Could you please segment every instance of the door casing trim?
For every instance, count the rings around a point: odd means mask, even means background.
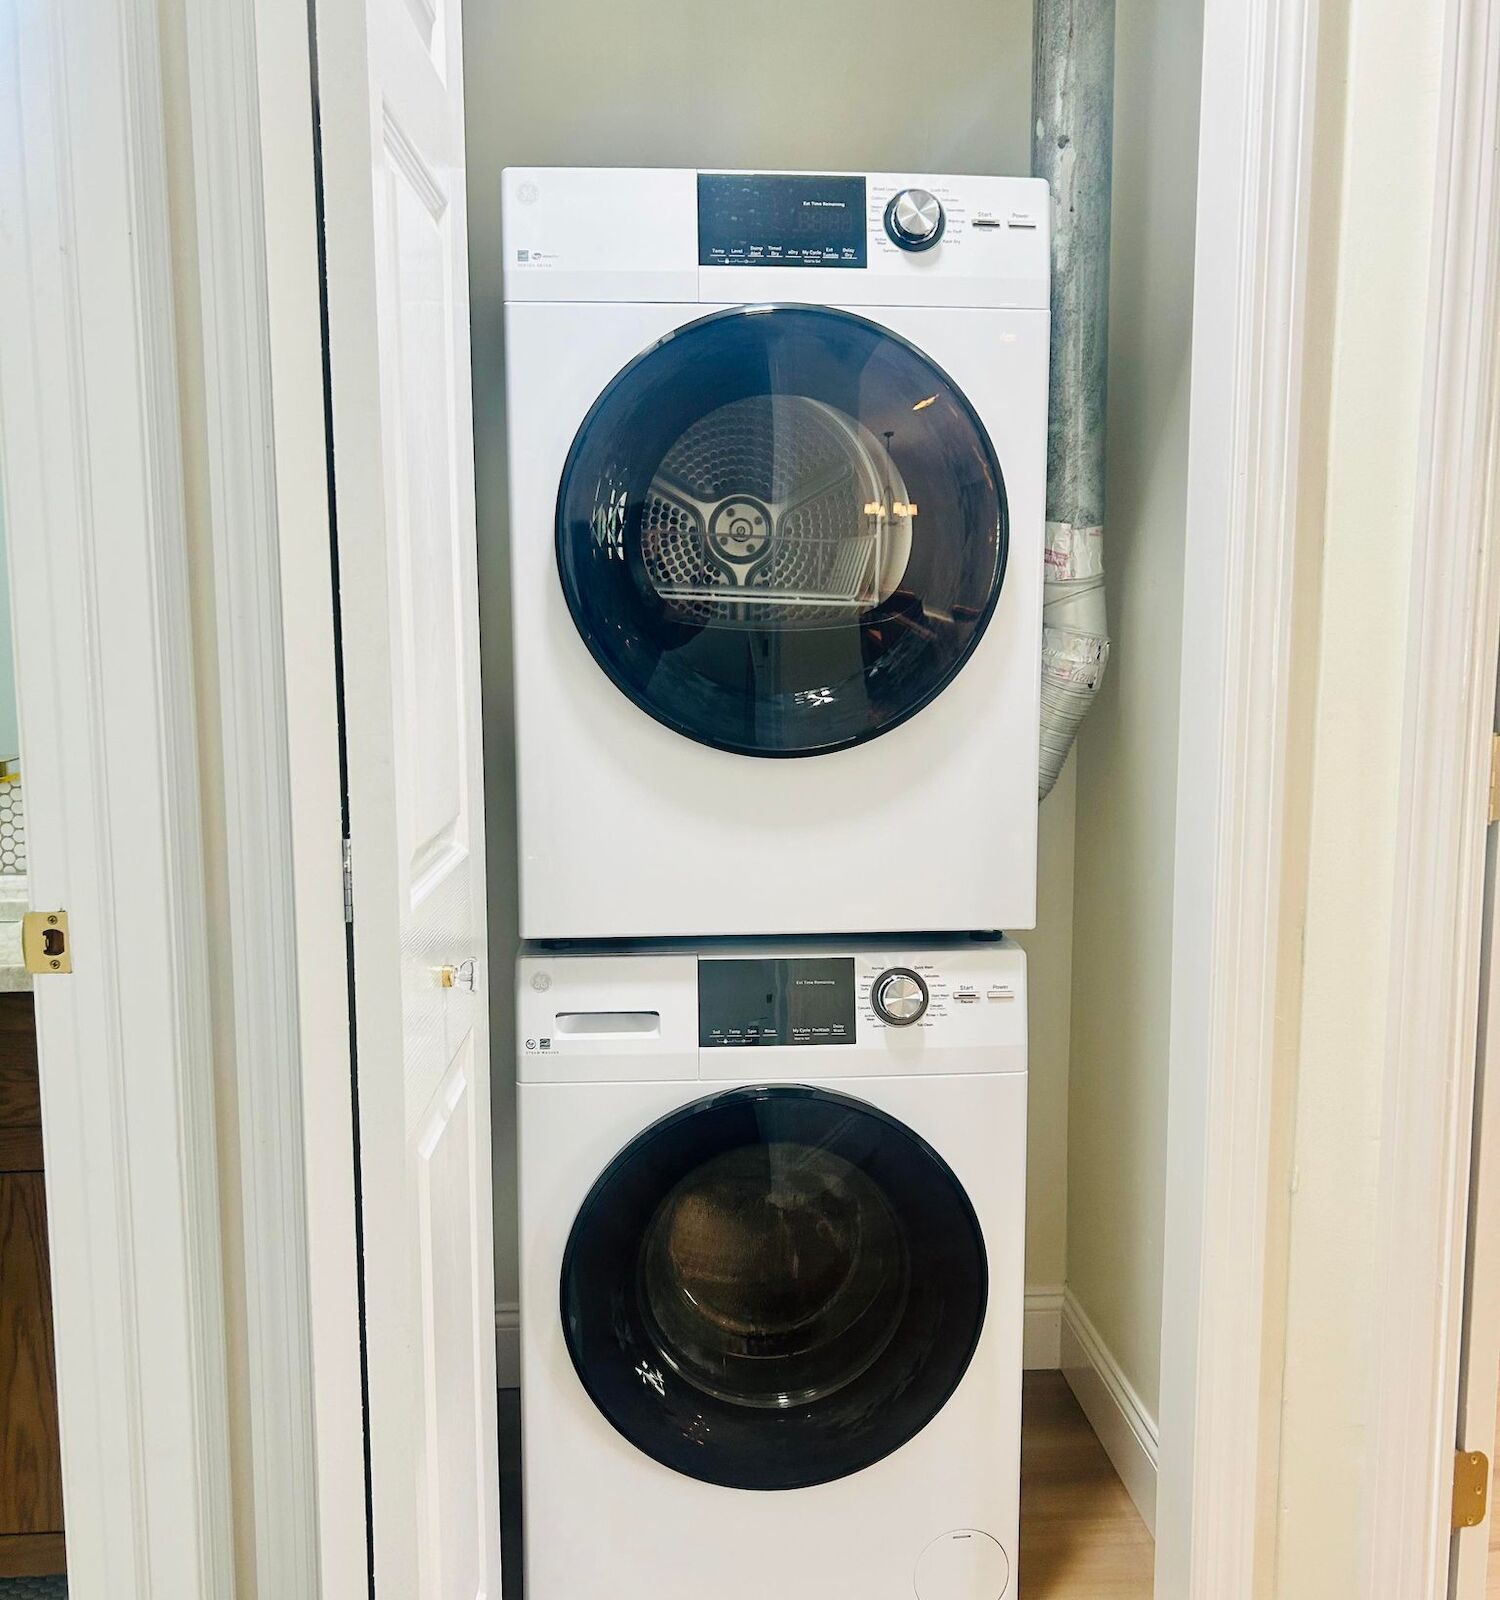
[[[75,947],[73,973],[36,983],[69,1574],[73,1592],[153,1600],[233,1595],[235,1565],[219,1159],[190,570],[191,530],[185,493],[162,40],[155,0],[20,1],[0,14],[0,213],[0,389],[20,716],[26,747],[30,889],[34,905],[67,908]]]
[[[214,1129],[193,685],[161,81],[153,0],[96,0],[66,8],[25,0],[7,17],[3,65],[25,78],[5,139],[5,209],[22,223],[0,241],[8,502],[14,522],[46,530],[15,557],[23,724],[58,732],[29,759],[37,895],[66,905],[101,959],[40,998],[53,1189],[78,1184],[59,1204],[58,1326],[72,1561],[112,1592],[159,1596],[230,1592],[228,1433]],[[1272,1034],[1290,616],[1316,9],[1311,0],[1206,0],[1184,643],[1196,666],[1184,684],[1176,873],[1158,1590],[1164,1600],[1250,1594],[1261,1452],[1254,1416],[1261,1394]],[[297,528],[298,557],[256,563],[235,717],[288,745],[285,766],[266,781],[274,814],[240,830],[240,873],[261,864],[279,887],[244,909],[238,937],[285,919],[288,860],[301,929],[343,923],[330,827],[331,590],[300,564],[327,531],[288,429],[315,378],[292,354],[317,287],[309,138],[248,114],[277,68],[276,105],[305,104],[305,0],[243,0],[233,37],[197,36],[196,160],[231,189],[206,227],[217,306],[266,285],[265,326],[239,330],[221,352],[217,404],[270,403],[277,528]],[[307,932],[295,959],[257,977],[283,1010],[264,1039],[283,1070],[255,1111],[279,1161],[306,1160],[306,1283],[266,1281],[265,1308],[311,1330],[282,1367],[255,1375],[266,1403],[312,1394],[316,1491],[297,1475],[294,1498],[322,1491],[348,1457],[347,1375],[357,1368],[357,1321],[337,1265],[351,1256],[348,1072],[292,1070],[292,1042],[336,1045],[338,1023]],[[1472,391],[1459,372],[1463,211],[1450,194],[1432,405],[1434,487],[1476,447],[1450,407]],[[1454,38],[1454,181],[1473,183],[1493,104]],[[1411,1194],[1419,1176],[1442,1176],[1451,1218],[1458,1086],[1438,1145],[1416,1133],[1388,1177]],[[322,1570],[364,1570],[364,1512],[321,1502],[316,1527]],[[137,606],[87,585],[128,550],[139,559]],[[178,1130],[170,1154],[142,1158],[138,1119],[149,1102]],[[1460,582],[1452,563],[1424,577],[1423,618],[1435,619]],[[315,705],[303,717],[275,667],[278,606],[283,672],[307,666]],[[1413,760],[1452,730],[1423,703],[1412,739]],[[1433,927],[1416,891],[1442,875],[1413,857],[1409,922]],[[1439,1359],[1452,1324],[1437,1315],[1410,1352]],[[209,437],[212,469],[234,483],[236,438]],[[1432,986],[1409,1000],[1449,1026],[1454,996]],[[145,1006],[159,1028],[151,1065],[132,1041]],[[1415,1051],[1406,1045],[1391,1064],[1401,1093],[1415,1084]],[[172,1432],[181,1452],[145,1449],[144,1418]],[[1455,16],[1491,19],[1496,0],[1454,0]],[[97,340],[98,317],[128,291],[127,311]],[[295,1416],[276,1445],[297,1454],[306,1418]],[[1392,1282],[1413,1265],[1407,1238],[1391,1262]],[[170,1549],[153,1536],[170,1507],[176,1538]],[[152,850],[114,850],[126,826]],[[1412,1437],[1392,1417],[1380,1449]],[[263,1192],[245,1213],[266,1226]],[[1416,1040],[1414,1010],[1394,1036]],[[1421,804],[1457,804],[1452,786]],[[61,651],[54,677],[34,665]]]
[[[1381,1244],[1372,1463],[1366,1494],[1369,1562],[1363,1591],[1380,1600],[1438,1600],[1449,1593],[1452,1461],[1456,1440],[1479,1009],[1479,976],[1496,661],[1500,643],[1500,562],[1495,559],[1494,530],[1500,499],[1500,4],[1495,0],[1449,0],[1438,110],[1438,144],[1419,470],[1414,523],[1405,709],[1383,1098],[1378,1238]]]

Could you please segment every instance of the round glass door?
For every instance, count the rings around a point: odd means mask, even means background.
[[[942,1409],[968,1367],[984,1321],[988,1266],[977,1216],[956,1177],[935,1151],[904,1125],[860,1101],[802,1086],[733,1090],[673,1113],[635,1139],[598,1180],[574,1223],[561,1272],[561,1313],[568,1349],[589,1396],[618,1431],[658,1462],[702,1481],[746,1489],[788,1489],[826,1482],[860,1470],[902,1446]]]
[[[974,410],[952,381],[910,344],[863,318],[819,308],[777,307],[718,313],[673,332],[623,370],[598,399],[576,436],[561,479],[556,532],[560,577],[575,623],[596,661],[625,694],[656,719],[702,743],[749,755],[797,757],[842,749],[885,732],[915,714],[949,683],[977,643],[999,598],[1007,554],[1007,506],[999,462]]]

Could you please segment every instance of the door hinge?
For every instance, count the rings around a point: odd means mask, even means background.
[[[1456,1451],[1454,1461],[1452,1504],[1452,1526],[1455,1531],[1479,1526],[1486,1518],[1490,1470],[1488,1458],[1481,1452]]]
[[[1488,820],[1491,825],[1500,820],[1500,733],[1492,733],[1488,812]]]
[[[73,971],[67,912],[59,910],[48,912],[33,911],[23,915],[21,931],[23,963],[27,972],[34,975],[67,974]]]
[[[352,849],[350,839],[346,837],[342,842],[342,864],[344,921],[350,926],[353,922]]]

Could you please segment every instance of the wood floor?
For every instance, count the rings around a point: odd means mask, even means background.
[[[1030,1372],[1024,1378],[1023,1401],[1020,1600],[1151,1600],[1154,1568],[1154,1542],[1060,1373]]]
[[[51,1296],[35,1020],[30,993],[0,993],[0,1596],[8,1579],[62,1573],[66,1568]]]
[[[1151,1600],[1154,1558],[1153,1541],[1060,1373],[1035,1371],[1024,1376],[1024,1402],[1020,1600]],[[520,1400],[515,1390],[500,1391],[503,1575],[504,1600],[521,1600]]]

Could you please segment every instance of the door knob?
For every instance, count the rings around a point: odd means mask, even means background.
[[[473,992],[477,990],[476,961],[471,958],[456,964],[445,965],[439,971],[440,986],[446,989],[461,988]]]

